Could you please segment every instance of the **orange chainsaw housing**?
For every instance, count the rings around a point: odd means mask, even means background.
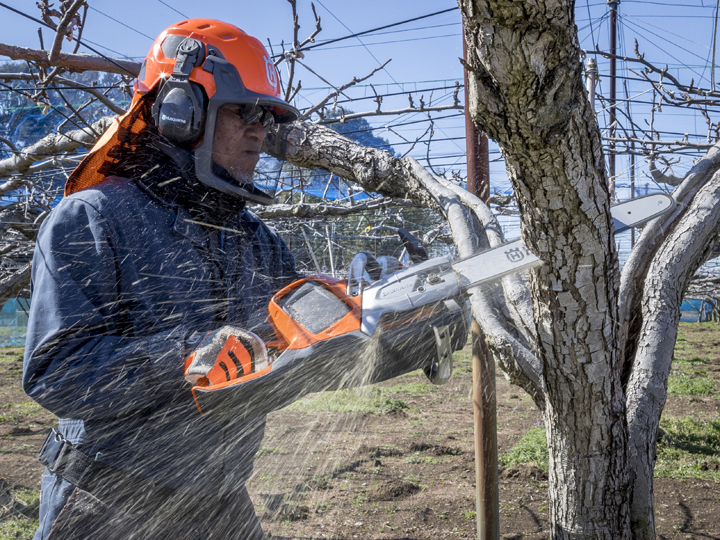
[[[315,275],[294,282],[280,291],[271,299],[268,309],[269,321],[273,328],[278,339],[277,341],[267,343],[267,345],[276,347],[278,351],[302,349],[329,338],[361,329],[361,296],[351,297],[347,296],[346,291],[347,280],[342,280],[324,275]],[[317,333],[313,333],[291,317],[282,307],[282,300],[308,282],[315,282],[326,288],[336,297],[347,305],[349,312],[337,322]]]

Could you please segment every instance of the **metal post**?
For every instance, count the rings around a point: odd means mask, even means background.
[[[616,173],[615,160],[615,142],[614,140],[616,132],[616,113],[615,109],[616,101],[616,60],[615,56],[617,53],[617,7],[621,0],[606,0],[610,10],[610,54],[612,55],[610,59],[610,87],[609,110],[610,125],[609,136],[611,140],[609,146],[609,188],[611,197],[614,198],[615,194],[615,177]]]
[[[631,195],[631,199],[635,199],[635,162],[634,145],[634,141],[631,141],[630,158],[630,179]],[[636,238],[635,237],[635,233],[636,229],[632,227],[631,232],[631,248],[634,247]]]
[[[586,85],[589,100],[593,114],[595,114],[595,93],[598,80],[598,73],[597,62],[595,58],[587,58],[586,65],[586,74],[587,78]]]
[[[473,410],[474,414],[476,481],[476,505],[478,540],[499,540],[499,508],[497,462],[497,437],[495,371],[494,361],[486,346],[484,336],[478,323],[473,318],[472,323]],[[476,128],[470,116],[469,105],[469,88],[467,71],[464,76],[465,90],[465,109],[467,164],[467,190],[487,202],[489,199],[489,158],[487,137]],[[465,40],[463,39],[464,56],[467,60]]]

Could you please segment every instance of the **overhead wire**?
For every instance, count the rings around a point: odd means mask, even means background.
[[[89,6],[89,9],[98,13],[125,27],[138,34],[153,41],[156,38],[149,36],[133,27],[128,25],[117,19],[103,12],[92,6]]]
[[[309,50],[319,47],[371,33],[381,30],[401,25],[450,12],[460,9],[456,6],[448,9],[435,12],[405,20],[378,27],[338,38],[328,40],[320,41],[314,44],[303,48],[303,52]],[[276,58],[283,55],[276,55],[272,58]],[[325,8],[334,17],[330,11]]]
[[[179,14],[186,19],[191,17],[181,12],[171,5],[166,2],[162,0],[157,0],[159,3],[165,6]]]
[[[376,62],[380,66],[382,66],[382,70],[386,73],[395,84],[397,84],[397,82],[390,72],[385,66],[370,50],[362,41],[358,35],[355,35],[355,39],[356,39],[362,44],[364,48]],[[328,8],[323,4],[321,0],[314,0],[322,7],[336,20],[348,31],[352,32],[348,26],[344,23]]]

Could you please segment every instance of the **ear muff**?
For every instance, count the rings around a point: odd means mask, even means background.
[[[171,142],[178,145],[190,145],[199,139],[204,129],[207,106],[207,98],[202,88],[188,79],[193,68],[200,65],[204,62],[206,54],[204,43],[187,37],[177,48],[175,67],[171,76],[163,85],[152,107],[152,115],[156,125],[161,134]]]
[[[171,79],[165,82],[153,106],[152,112],[155,123],[161,134],[171,142],[178,145],[189,145],[196,141],[202,134],[204,128],[207,105],[207,100],[202,89],[197,85],[189,81],[175,81]]]

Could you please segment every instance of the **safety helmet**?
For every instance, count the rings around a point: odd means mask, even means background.
[[[278,72],[267,51],[260,41],[233,25],[212,19],[187,19],[166,28],[154,42],[134,84],[134,95],[128,115],[132,113],[145,95],[152,92],[156,94],[152,108],[152,118],[160,133],[173,144],[193,151],[196,177],[204,184],[225,193],[262,204],[270,204],[273,198],[250,185],[240,186],[222,179],[213,172],[213,143],[218,110],[225,104],[245,104],[243,118],[250,124],[261,120],[265,127],[273,121],[278,123],[294,121],[299,117],[299,111],[282,99]],[[70,193],[96,182],[70,178],[64,193]],[[97,151],[98,145],[109,137],[103,136],[91,153]],[[118,125],[122,129],[125,117],[121,117]],[[100,170],[89,163],[87,169]],[[87,175],[82,166],[77,172]]]

